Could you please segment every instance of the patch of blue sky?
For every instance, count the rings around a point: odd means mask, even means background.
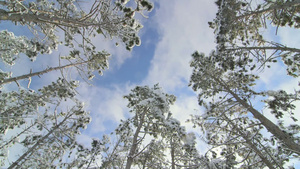
[[[133,48],[132,53],[133,56],[125,60],[123,64],[118,69],[114,69],[113,71],[108,70],[104,72],[104,76],[98,77],[94,80],[95,85],[102,85],[106,87],[111,88],[111,84],[121,85],[125,83],[138,84],[140,84],[144,79],[147,75],[150,65],[155,49],[155,44],[156,44],[158,40],[158,36],[157,32],[153,29],[147,29],[147,32],[144,33],[141,38],[142,42],[142,45],[137,47]],[[114,62],[114,56],[110,56],[112,57],[111,62]],[[148,28],[147,27],[147,23],[145,26],[144,24],[144,29]],[[151,41],[150,42],[147,40],[151,39]],[[146,44],[143,43],[145,42]]]
[[[175,105],[171,106],[171,110],[176,118],[180,120],[184,126],[184,121],[188,118],[190,114],[200,114],[197,98],[196,94],[187,86],[189,77],[184,77],[188,74],[190,55],[196,50],[207,53],[214,48],[212,30],[208,29],[207,21],[212,20],[215,15],[216,8],[212,1],[201,0],[185,1],[175,1],[171,2],[155,0],[155,9],[149,15],[149,19],[140,18],[144,26],[140,33],[142,42],[141,46],[135,47],[132,52],[125,52],[124,46],[115,47],[113,42],[106,40],[97,44],[99,48],[108,43],[108,52],[112,52],[110,63],[110,69],[105,71],[103,76],[96,76],[92,83],[92,86],[82,83],[79,89],[79,95],[87,104],[87,108],[91,113],[92,121],[86,130],[81,131],[83,135],[78,138],[88,145],[91,137],[96,137],[100,139],[103,134],[108,134],[116,128],[121,119],[125,119],[131,117],[129,110],[126,106],[127,101],[121,97],[125,95],[136,85],[149,85],[157,83],[161,84],[165,92],[176,95],[177,99]],[[262,81],[259,86],[260,90],[269,89],[277,89],[290,80],[282,79],[286,74],[285,68],[280,65],[277,67],[266,69],[263,73]],[[58,60],[58,56],[63,48],[59,47],[59,52],[54,52],[50,55],[43,56],[39,56],[36,61],[32,63],[25,57],[18,61],[16,67],[19,73],[29,73],[30,67],[38,65],[39,69],[34,68],[34,71],[41,70],[47,67],[47,62],[57,66]],[[32,34],[26,27],[16,26],[12,23],[8,22],[1,22],[0,29],[8,29],[12,31],[17,35],[27,35],[32,36]],[[46,75],[41,78],[37,77],[33,77],[31,87],[37,88],[57,79],[54,77],[61,73],[57,71],[52,74]],[[282,36],[275,36],[275,29],[271,29],[268,33],[274,41],[283,42]],[[282,35],[283,29],[279,27],[278,34]],[[22,84],[27,87],[27,80],[23,80]],[[124,57],[122,61],[119,61],[119,57]],[[157,65],[157,70],[152,68]],[[293,37],[297,39],[298,35]],[[104,38],[98,39],[102,41]],[[115,51],[119,49],[119,53]],[[187,130],[191,130],[190,126]]]
[[[28,36],[30,37],[32,33],[30,31],[27,27],[27,26],[20,25],[19,23],[17,24],[13,22],[9,21],[1,21],[0,28],[1,32],[3,30],[7,30],[14,33],[17,36],[24,36],[24,34],[27,38]]]

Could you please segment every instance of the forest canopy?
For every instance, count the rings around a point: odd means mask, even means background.
[[[298,114],[300,95],[299,85],[300,67],[300,49],[280,42],[277,33],[283,28],[298,30],[300,26],[300,0],[217,0],[214,5],[218,8],[215,17],[205,25],[213,30],[215,38],[215,46],[209,54],[202,51],[191,51],[190,64],[191,72],[188,85],[198,97],[197,103],[201,111],[191,115],[189,119],[179,119],[172,109],[182,95],[168,93],[168,88],[164,88],[158,80],[156,84],[138,84],[123,96],[123,102],[127,104],[127,113],[115,128],[106,133],[99,133],[87,144],[83,144],[78,138],[85,137],[84,133],[95,116],[104,113],[113,115],[114,112],[89,112],[80,92],[82,85],[98,85],[91,80],[99,78],[105,74],[114,55],[95,42],[99,40],[107,41],[134,53],[134,49],[141,45],[141,35],[147,34],[147,22],[154,23],[148,15],[159,2],[144,0],[97,0],[93,1],[61,0],[0,0],[0,23],[6,26],[0,27],[0,166],[10,168],[170,168],[197,168],[201,169],[242,168],[296,168],[291,161],[300,159],[300,118]],[[285,69],[285,79],[294,79],[299,83],[291,89],[281,86],[276,90],[260,85],[266,71],[275,71],[279,66]],[[14,65],[20,62],[31,65],[30,71],[13,74],[21,68]],[[39,65],[39,60],[45,60],[50,57],[54,64]],[[189,131],[183,121],[193,125],[194,129]],[[48,74],[56,80],[46,83]],[[8,153],[19,149],[19,152]],[[96,95],[105,94],[100,92]]]

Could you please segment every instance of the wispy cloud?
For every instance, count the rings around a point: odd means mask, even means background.
[[[121,86],[111,86],[111,88],[107,88],[98,86],[90,86],[84,83],[77,89],[80,94],[80,98],[85,101],[87,109],[91,112],[92,121],[88,127],[87,131],[91,136],[99,134],[105,132],[110,132],[114,129],[121,119],[125,119],[128,118],[128,114],[127,101],[122,97],[127,94],[128,94],[131,88],[132,88],[129,84],[125,84]]]
[[[193,51],[198,50],[204,52],[208,52],[215,47],[213,42],[214,36],[212,30],[208,28],[207,22],[214,19],[216,8],[212,1],[205,1],[193,0],[191,1],[172,1],[172,3],[164,1],[159,2],[159,7],[156,11],[155,18],[158,31],[161,40],[158,42],[148,75],[144,82],[147,84],[152,84],[158,82],[163,86],[169,90],[173,90],[178,87],[183,87],[187,85],[187,82],[191,74],[191,70],[189,64],[191,58],[190,56]]]

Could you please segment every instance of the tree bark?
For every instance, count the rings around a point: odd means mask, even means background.
[[[81,18],[76,19],[72,18],[66,18],[55,16],[57,15],[49,16],[48,14],[42,13],[38,15],[39,14],[29,13],[24,13],[24,14],[9,12],[2,9],[0,11],[0,20],[7,20],[15,22],[22,22],[20,21],[39,23],[46,23],[63,26],[70,27],[80,27],[99,26],[103,26],[106,24],[105,23],[101,25],[101,24],[96,22],[82,21]]]
[[[42,75],[52,71],[59,70],[60,70],[71,67],[87,63],[90,61],[83,61],[85,62],[73,63],[66,65],[62,66],[52,67],[49,68],[39,72],[31,73],[23,75],[16,77],[14,77],[2,80],[1,82],[0,80],[0,86],[5,84],[20,80],[25,79],[30,77]]]
[[[30,125],[30,126],[26,128],[21,132],[17,135],[11,139],[9,139],[11,140],[5,143],[5,144],[0,147],[0,149],[1,149],[8,145],[12,142],[17,138],[26,132],[35,125],[36,125],[36,122],[34,122],[34,123]]]
[[[175,153],[173,144],[173,140],[171,137],[171,143],[170,141],[171,147],[171,159],[172,165],[172,169],[175,169]]]
[[[300,54],[300,49],[287,47],[275,46],[262,46],[260,47],[255,46],[251,47],[243,47],[229,48],[224,50],[229,51],[244,50],[277,50],[284,51],[295,52],[299,52]]]
[[[63,120],[44,136],[40,139],[29,149],[13,163],[8,167],[8,169],[12,169],[16,167],[17,167],[17,166],[21,161],[25,159],[28,154],[29,156],[29,154],[34,152],[43,141],[47,138],[56,130],[70,117],[73,113],[68,116],[66,116]]]
[[[140,132],[143,125],[145,116],[147,112],[147,110],[145,107],[144,111],[141,116],[139,125],[138,126],[135,132],[132,143],[132,146],[131,146],[129,154],[127,158],[126,167],[125,169],[130,169],[133,162],[135,152],[137,148],[138,142],[138,136]]]
[[[237,133],[239,133],[246,142],[249,147],[256,152],[256,153],[261,159],[269,168],[270,169],[275,169],[275,167],[273,165],[262,153],[251,141],[242,131],[239,127],[234,124],[230,122],[230,119],[225,115],[224,115],[225,117],[237,131]]]
[[[276,125],[274,123],[264,116],[250,105],[245,101],[243,100],[235,93],[221,80],[213,76],[211,76],[214,80],[222,86],[224,87],[225,91],[226,91],[233,96],[236,100],[238,102],[250,112],[251,112],[253,116],[261,122],[261,124],[265,126],[267,130],[271,133],[277,138],[291,150],[295,153],[299,155],[300,155],[300,145],[294,142],[294,141],[288,134],[283,131]]]
[[[291,2],[286,2],[285,4],[279,5],[274,5],[269,7],[269,8],[257,11],[254,11],[247,14],[247,13],[243,15],[238,16],[234,19],[240,19],[255,15],[263,14],[274,10],[283,9],[294,6],[299,6],[300,4],[300,0],[295,0]]]

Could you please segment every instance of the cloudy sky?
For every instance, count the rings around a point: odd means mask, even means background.
[[[91,123],[78,139],[83,143],[88,143],[92,137],[96,137],[101,138],[102,133],[110,133],[118,124],[120,119],[124,119],[130,116],[126,107],[127,101],[122,97],[129,93],[131,89],[138,85],[147,85],[152,86],[158,82],[165,92],[176,95],[177,99],[176,103],[171,108],[172,114],[191,130],[191,126],[184,121],[192,114],[199,114],[201,110],[197,103],[197,96],[188,86],[191,70],[189,63],[191,60],[191,54],[196,50],[206,53],[208,53],[215,48],[213,30],[209,29],[207,22],[213,20],[216,14],[217,8],[213,0],[155,0],[154,10],[148,14],[149,19],[139,17],[144,26],[140,33],[142,41],[141,46],[135,48],[130,52],[126,51],[124,46],[114,46],[117,40],[113,40],[100,38],[93,40],[99,49],[104,49],[111,53],[110,64],[110,68],[104,72],[104,76],[96,76],[91,85],[82,82],[78,90],[80,99],[85,101],[87,110],[91,112],[92,119]],[[13,70],[15,76],[23,74],[31,69],[36,70],[40,70],[50,65],[57,65],[57,59],[52,59],[65,51],[58,50],[49,56],[40,56],[33,64],[26,58],[20,58],[14,67],[6,67],[2,69]],[[278,80],[280,76],[286,76],[285,68],[279,65],[276,71],[264,71],[260,87],[267,86],[273,89],[286,88],[292,91],[298,82],[298,79],[287,79],[283,81]],[[300,40],[300,32],[293,30],[280,28],[277,37],[282,43],[299,48]],[[58,72],[53,72],[46,75],[40,80],[32,82],[33,87],[36,87],[48,84],[56,79]],[[8,23],[0,24],[0,30],[6,29],[14,31],[16,35],[26,34],[29,32],[21,27],[13,28]],[[275,32],[266,32],[267,35],[273,38]],[[17,86],[9,86],[13,88]]]
[[[111,132],[121,119],[129,117],[126,100],[122,97],[130,92],[131,89],[138,85],[147,85],[152,86],[158,82],[165,92],[176,95],[177,99],[176,104],[170,108],[177,119],[181,119],[182,123],[193,113],[199,113],[199,108],[197,104],[197,96],[188,86],[191,70],[189,63],[191,60],[191,55],[195,50],[199,50],[208,53],[214,48],[214,36],[212,30],[208,28],[207,22],[213,19],[217,10],[215,5],[212,1],[200,0],[194,0],[184,1],[176,0],[171,3],[166,1],[156,1],[154,10],[149,15],[149,19],[141,18],[144,26],[141,32],[142,45],[134,48],[132,52],[128,52],[121,47],[114,47],[114,42],[107,46],[111,50],[112,56],[110,62],[110,69],[104,72],[104,75],[93,80],[93,87],[83,83],[79,89],[80,95],[86,102],[92,114],[93,119],[87,131],[83,132],[83,138],[86,135],[97,137],[102,132]],[[111,43],[106,40],[105,43]]]

